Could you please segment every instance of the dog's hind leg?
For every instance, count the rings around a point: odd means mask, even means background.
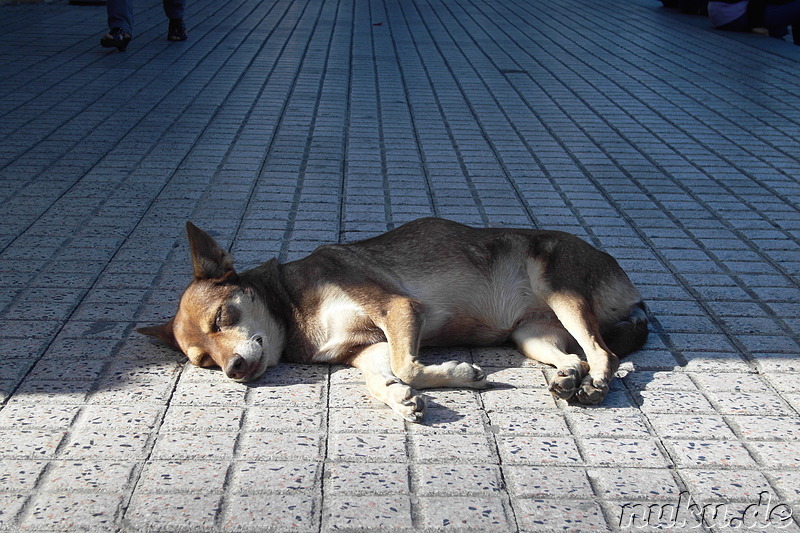
[[[574,342],[567,331],[559,324],[552,324],[537,322],[527,322],[522,324],[512,333],[512,337],[521,353],[531,359],[554,366],[557,372],[550,384],[549,389],[554,396],[564,399],[569,399],[574,395],[588,371],[588,366],[577,354],[569,353],[569,345]]]
[[[571,293],[553,293],[548,296],[547,302],[563,326],[582,348],[588,362],[589,372],[584,378],[576,396],[581,403],[588,404],[598,404],[604,399],[608,392],[608,386],[619,366],[619,358],[609,350],[601,336],[599,322],[590,304],[586,299]]]
[[[386,303],[381,312],[382,318],[379,323],[389,343],[391,368],[394,374],[403,381],[416,388],[456,387],[487,388],[486,375],[480,367],[466,362],[452,361],[434,365],[423,365],[416,361],[420,342],[421,318],[421,304],[409,298],[395,297]]]
[[[426,406],[424,397],[411,387],[405,384],[393,374],[390,361],[389,343],[383,342],[366,347],[352,359],[351,364],[362,371],[369,392],[377,399],[390,407],[403,418],[412,422],[419,422],[423,417]]]

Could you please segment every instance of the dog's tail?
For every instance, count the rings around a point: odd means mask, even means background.
[[[641,301],[631,307],[628,317],[614,324],[612,324],[601,329],[601,334],[606,344],[611,351],[619,357],[625,356],[639,349],[645,344],[649,333],[647,308],[644,302]]]

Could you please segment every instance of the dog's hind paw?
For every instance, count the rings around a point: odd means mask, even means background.
[[[575,369],[570,368],[565,370],[559,370],[553,378],[550,384],[549,389],[552,395],[558,398],[567,400],[573,396],[579,387],[580,376],[579,372]]]
[[[403,418],[411,422],[420,422],[424,416],[426,409],[426,403],[425,396],[408,386],[398,380],[388,388],[386,402],[393,410]]]
[[[586,405],[596,405],[603,401],[609,392],[609,388],[606,380],[604,379],[595,380],[590,376],[586,376],[583,381],[580,388],[575,396],[580,403]]]

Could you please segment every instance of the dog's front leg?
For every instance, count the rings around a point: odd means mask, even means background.
[[[389,344],[391,368],[394,374],[404,382],[416,388],[455,387],[483,388],[487,387],[486,375],[479,366],[464,362],[452,361],[435,365],[422,365],[416,360],[420,344],[420,334],[422,327],[422,304],[409,298],[395,297],[385,304],[380,311],[381,319],[377,322],[383,330]]]
[[[390,354],[389,343],[382,342],[367,347],[360,352],[350,363],[362,371],[368,389],[373,396],[390,407],[403,418],[412,422],[419,422],[422,418],[426,408],[425,397],[404,383],[393,374],[390,361]]]

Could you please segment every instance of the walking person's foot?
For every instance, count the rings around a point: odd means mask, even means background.
[[[168,34],[167,38],[171,41],[184,41],[188,39],[188,33],[183,19],[170,19],[169,24]]]
[[[132,38],[131,34],[123,31],[121,28],[112,28],[109,32],[102,37],[100,41],[101,46],[105,48],[116,48],[120,51],[125,51],[129,42]]]

